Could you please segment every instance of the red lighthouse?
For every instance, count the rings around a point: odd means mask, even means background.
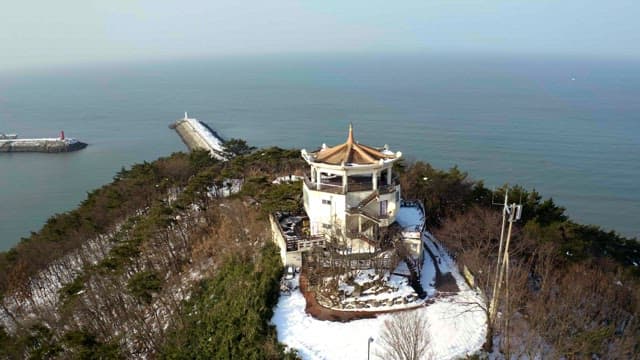
[[[60,140],[64,140],[65,138],[64,132],[65,131],[61,130],[60,135]]]

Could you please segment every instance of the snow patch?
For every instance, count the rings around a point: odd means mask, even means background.
[[[407,205],[403,204],[399,209],[396,216],[396,220],[403,229],[403,231],[421,231],[423,226],[425,222],[424,214],[421,208],[417,205]]]
[[[278,177],[271,183],[276,184],[288,183],[305,180],[304,179],[304,177],[292,174],[292,175]]]

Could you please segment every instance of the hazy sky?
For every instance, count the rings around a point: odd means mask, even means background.
[[[151,0],[64,0],[60,1],[34,0],[0,0],[0,69],[100,61],[123,61],[144,59],[249,54],[297,53],[314,52],[441,52],[464,51],[490,53],[531,53],[640,59],[640,0],[480,0],[356,1],[345,0],[301,1],[278,0],[246,1],[187,0],[179,1]]]

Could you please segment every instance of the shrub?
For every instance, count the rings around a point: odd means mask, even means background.
[[[137,298],[140,302],[148,304],[151,302],[153,294],[161,290],[162,288],[162,281],[156,272],[152,271],[143,271],[135,274],[128,280],[127,288],[133,297]]]

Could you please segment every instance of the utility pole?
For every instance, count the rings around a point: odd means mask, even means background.
[[[500,236],[499,243],[499,248],[496,267],[495,277],[493,287],[492,296],[489,309],[489,320],[492,326],[495,319],[496,307],[497,303],[498,283],[498,275],[500,272],[502,260],[503,244],[504,234],[505,228],[508,199],[508,186],[505,191],[505,195],[503,208],[502,215],[502,223]]]
[[[496,270],[496,275],[493,287],[493,291],[489,309],[489,320],[490,326],[495,326],[497,323],[496,315],[501,294],[503,279],[505,283],[505,305],[508,314],[510,305],[509,296],[509,249],[513,224],[516,221],[520,220],[522,212],[522,205],[513,203],[508,205],[508,189],[505,190],[505,198],[503,208],[503,217],[498,256]],[[507,348],[509,348],[508,323],[508,315],[505,318],[505,335],[507,343]],[[506,239],[504,240],[505,223],[509,222]],[[504,241],[504,250],[503,248]]]

